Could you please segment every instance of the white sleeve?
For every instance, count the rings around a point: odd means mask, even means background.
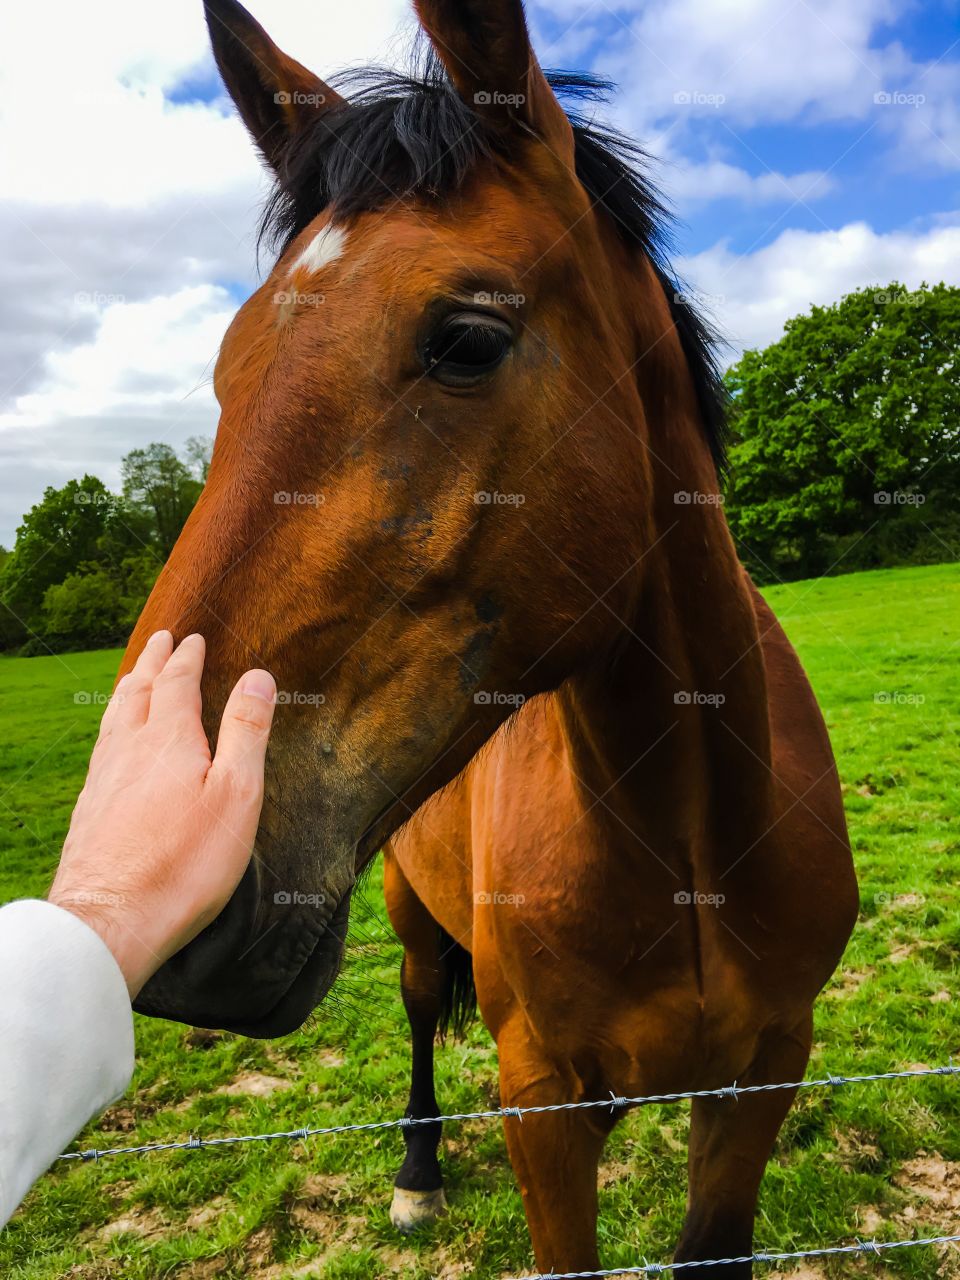
[[[42,900],[17,901],[0,909],[0,1226],[8,1220],[30,1187],[91,1117],[124,1092],[133,1073],[134,1055],[132,1012],[124,978],[110,950],[98,935],[71,912]]]

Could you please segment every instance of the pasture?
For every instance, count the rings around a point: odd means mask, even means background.
[[[816,1044],[809,1074],[854,1074],[945,1062],[960,1049],[960,904],[956,890],[960,785],[960,564],[857,574],[778,587],[766,592],[811,674],[838,756],[861,888],[861,916],[841,969],[818,1003]],[[400,1238],[388,1220],[392,1178],[402,1159],[402,1136],[395,1131],[103,1160],[99,1165],[62,1164],[41,1181],[0,1239],[0,1268],[12,1280],[206,1279],[249,1280],[500,1277],[529,1270],[530,1246],[498,1123],[448,1125],[443,1145],[450,1214],[423,1237]],[[399,951],[385,918],[376,869],[355,901],[348,965],[331,999],[301,1032],[277,1041],[261,1042],[137,1018],[138,1068],[128,1095],[82,1134],[78,1145],[99,1147],[390,1118],[402,1114],[408,1086],[408,1037],[398,986]],[[786,1123],[761,1193],[756,1247],[774,1250],[956,1231],[960,1222],[960,1082],[932,1079],[802,1094]],[[42,894],[48,884],[119,654],[106,651],[27,660],[0,660],[0,885],[4,898]],[[610,1139],[601,1173],[601,1255],[605,1267],[668,1259],[681,1222],[687,1110],[676,1104],[633,1112]],[[479,1023],[464,1044],[448,1044],[438,1057],[437,1090],[444,1111],[497,1106],[496,1054]],[[793,1275],[960,1276],[960,1255],[919,1248],[878,1259],[835,1259]]]

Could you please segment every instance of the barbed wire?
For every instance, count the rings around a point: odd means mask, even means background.
[[[960,1076],[960,1066],[951,1064],[932,1068],[917,1068],[853,1076],[830,1075],[818,1079],[740,1086],[736,1083],[721,1088],[686,1091],[630,1097],[610,1093],[609,1098],[522,1107],[506,1107],[425,1117],[406,1116],[385,1120],[320,1127],[306,1126],[288,1130],[247,1135],[228,1135],[210,1138],[191,1137],[186,1141],[162,1142],[62,1153],[58,1160],[96,1161],[109,1156],[143,1154],[174,1150],[195,1151],[240,1144],[281,1140],[295,1141],[317,1136],[331,1136],[345,1133],[377,1131],[442,1123],[515,1117],[521,1122],[525,1115],[604,1108],[612,1112],[631,1107],[701,1098],[735,1099],[745,1095],[775,1091],[841,1087],[847,1085],[933,1076]]]
[[[646,1275],[655,1276],[692,1268],[752,1263],[775,1263],[817,1257],[856,1254],[862,1255],[873,1254],[879,1256],[883,1251],[960,1242],[960,1234],[955,1234],[900,1241],[858,1241],[854,1244],[785,1252],[756,1252],[752,1254],[718,1259],[682,1261],[659,1264],[646,1262],[642,1265],[591,1271],[555,1272],[526,1276],[522,1280],[590,1280],[597,1277],[613,1277],[631,1275]]]
[[[203,1139],[195,1136],[184,1142],[165,1142],[63,1153],[57,1159],[88,1162],[115,1155],[130,1155],[175,1150],[194,1151],[239,1144],[280,1140],[303,1140],[315,1136],[374,1131],[460,1121],[515,1118],[522,1123],[524,1115],[603,1108],[612,1112],[630,1107],[700,1098],[736,1099],[744,1095],[783,1090],[800,1090],[938,1076],[949,1077],[960,1075],[960,1066],[952,1064],[929,1068],[915,1068],[853,1076],[828,1075],[817,1079],[741,1086],[737,1084],[714,1089],[695,1090],[630,1097],[610,1093],[609,1098],[525,1107],[505,1107],[424,1117],[405,1116],[387,1120],[320,1127],[306,1126],[289,1130],[248,1135],[232,1135]],[[870,1241],[785,1252],[757,1251],[751,1254],[715,1259],[654,1263],[591,1271],[553,1272],[528,1276],[524,1280],[599,1280],[610,1277],[638,1275],[658,1276],[695,1268],[782,1262],[842,1255],[881,1255],[884,1251],[960,1243],[960,1233],[898,1241]]]

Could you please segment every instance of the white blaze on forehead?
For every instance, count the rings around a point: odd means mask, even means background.
[[[316,234],[293,264],[291,274],[303,269],[313,274],[341,257],[344,251],[346,242],[346,234],[342,229],[327,225]]]

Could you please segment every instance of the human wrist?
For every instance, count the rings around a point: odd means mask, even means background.
[[[70,912],[98,935],[113,957],[123,977],[132,1001],[162,960],[147,940],[122,894],[106,891],[74,890],[54,885],[46,899],[52,904]]]

